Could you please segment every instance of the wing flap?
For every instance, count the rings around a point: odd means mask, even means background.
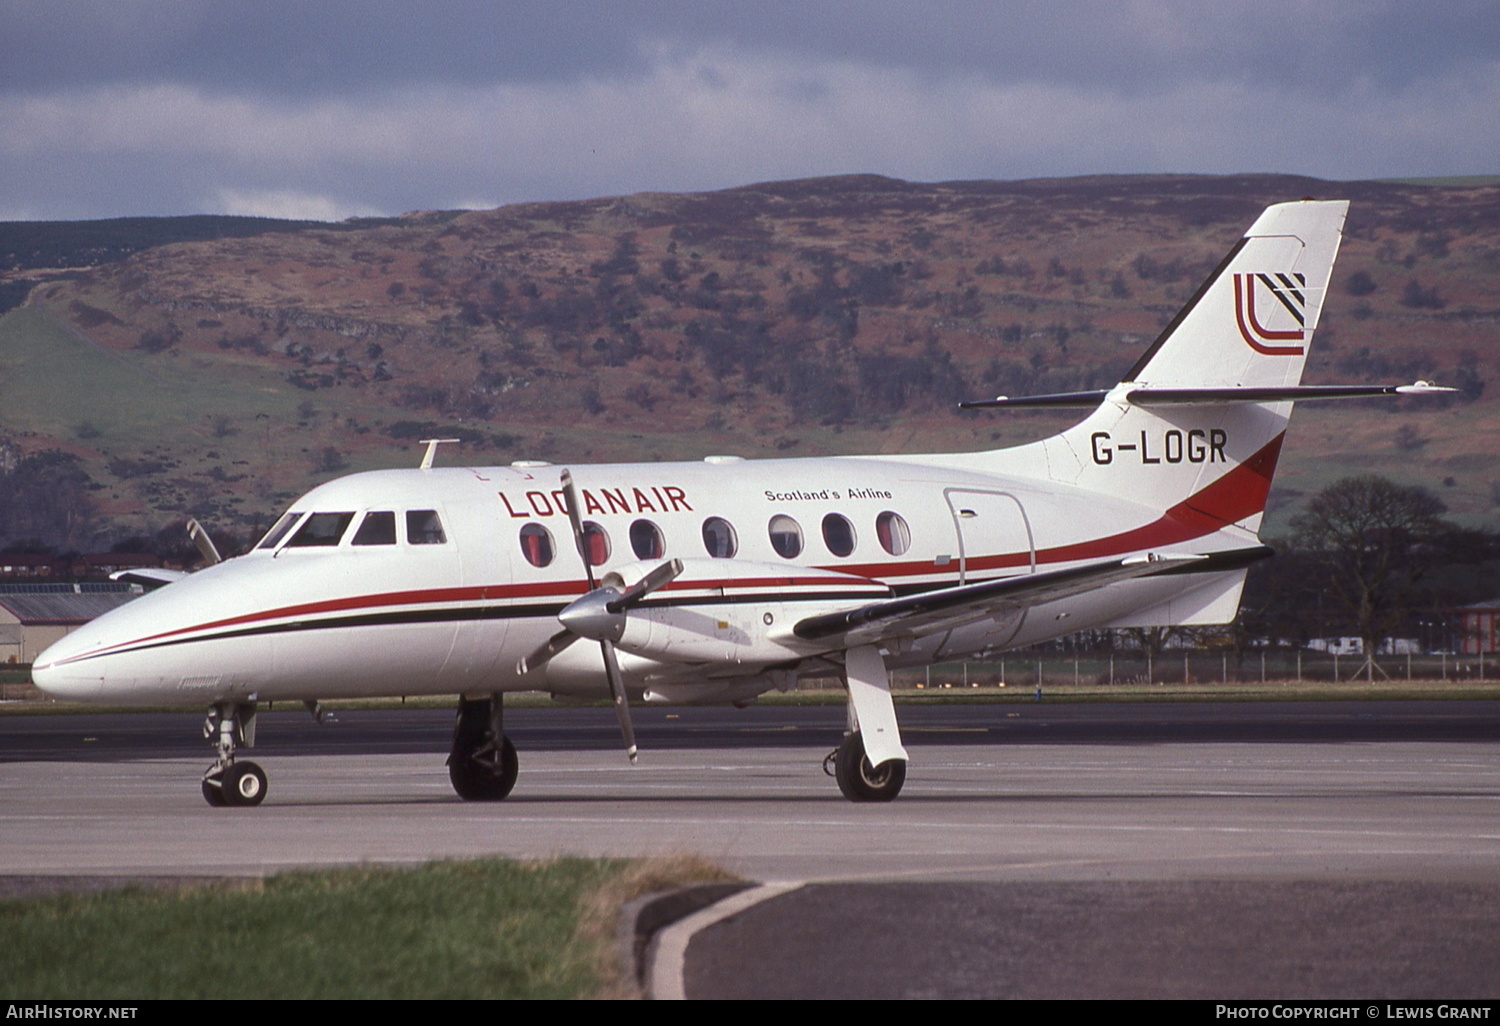
[[[793,634],[807,641],[840,638],[849,644],[863,644],[894,636],[920,636],[969,624],[1003,611],[1008,611],[1076,595],[1120,581],[1176,570],[1206,560],[1207,556],[1144,554],[1036,574],[1025,574],[890,600],[876,601],[850,610],[808,617],[794,625]]]

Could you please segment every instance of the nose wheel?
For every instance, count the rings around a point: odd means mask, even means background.
[[[490,698],[477,700],[460,699],[448,767],[451,783],[456,793],[466,801],[499,801],[508,796],[515,784],[518,774],[518,755],[510,739],[504,735],[502,696],[497,693]]]
[[[235,750],[238,745],[254,746],[255,702],[245,703],[220,703],[210,708],[204,726],[204,737],[214,739],[219,755],[205,773],[201,783],[202,794],[209,805],[216,807],[243,807],[259,805],[263,801],[268,789],[266,773],[253,761],[235,761]]]

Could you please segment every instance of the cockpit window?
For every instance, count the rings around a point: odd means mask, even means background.
[[[314,513],[307,519],[287,543],[287,547],[313,547],[336,546],[352,521],[354,514],[350,512],[339,512],[335,513]]]
[[[352,540],[352,546],[375,546],[396,544],[396,524],[394,511],[373,511],[366,514]]]
[[[302,516],[302,511],[293,511],[284,514],[258,544],[257,549],[272,549],[280,542]]]
[[[406,512],[407,541],[412,545],[435,544],[445,544],[447,539],[437,511],[432,510],[415,510]]]

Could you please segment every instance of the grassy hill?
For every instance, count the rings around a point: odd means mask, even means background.
[[[416,463],[416,439],[437,433],[466,439],[458,459],[474,462],[633,460],[984,448],[1036,438],[1062,425],[1058,414],[960,413],[959,398],[1106,386],[1119,378],[1266,203],[1308,195],[1353,199],[1346,239],[1308,371],[1309,382],[1409,381],[1421,376],[1465,388],[1463,400],[1441,404],[1374,403],[1298,411],[1274,494],[1273,531],[1299,497],[1348,472],[1374,471],[1434,489],[1468,523],[1491,523],[1500,498],[1497,320],[1500,315],[1500,185],[1325,182],[1284,176],[1130,176],[1020,182],[915,183],[848,175],[685,195],[656,194],[418,215],[338,226],[272,225],[277,230],[153,246],[86,268],[25,272],[44,282],[0,322],[0,468],[50,449],[71,454],[88,478],[85,529],[98,538],[153,531],[195,514],[217,531],[252,531],[299,491],[342,470]]]

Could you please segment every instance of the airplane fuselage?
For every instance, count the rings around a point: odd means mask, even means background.
[[[77,631],[47,654],[36,673],[53,695],[131,703],[186,703],[540,690],[589,698],[603,694],[597,652],[581,645],[561,654],[542,671],[519,673],[515,659],[556,631],[558,611],[588,590],[555,466],[522,466],[381,471],[352,475],[315,488],[292,506],[299,516],[278,541],[164,587]],[[798,666],[832,647],[793,634],[796,621],[863,601],[1027,573],[1174,544],[1202,552],[1254,545],[1253,534],[1227,525],[1175,524],[1138,536],[1163,520],[1160,509],[1044,479],[966,469],[952,456],[893,459],[866,457],[588,466],[574,471],[597,577],[616,572],[628,585],[666,557],[683,559],[685,572],[636,612],[619,644],[622,670],[634,694],[658,701],[742,700],[794,680]],[[1224,573],[1126,582],[1068,601],[1066,610],[1037,607],[895,646],[889,665],[914,665],[1022,645],[1127,620],[1131,613],[1202,591],[1206,601],[1224,590]],[[333,544],[293,544],[315,514],[341,518]],[[397,530],[371,544],[358,533],[370,513],[390,513]],[[443,540],[416,536],[408,520],[436,513]],[[1046,463],[1040,444],[1012,451],[1014,463]]]

